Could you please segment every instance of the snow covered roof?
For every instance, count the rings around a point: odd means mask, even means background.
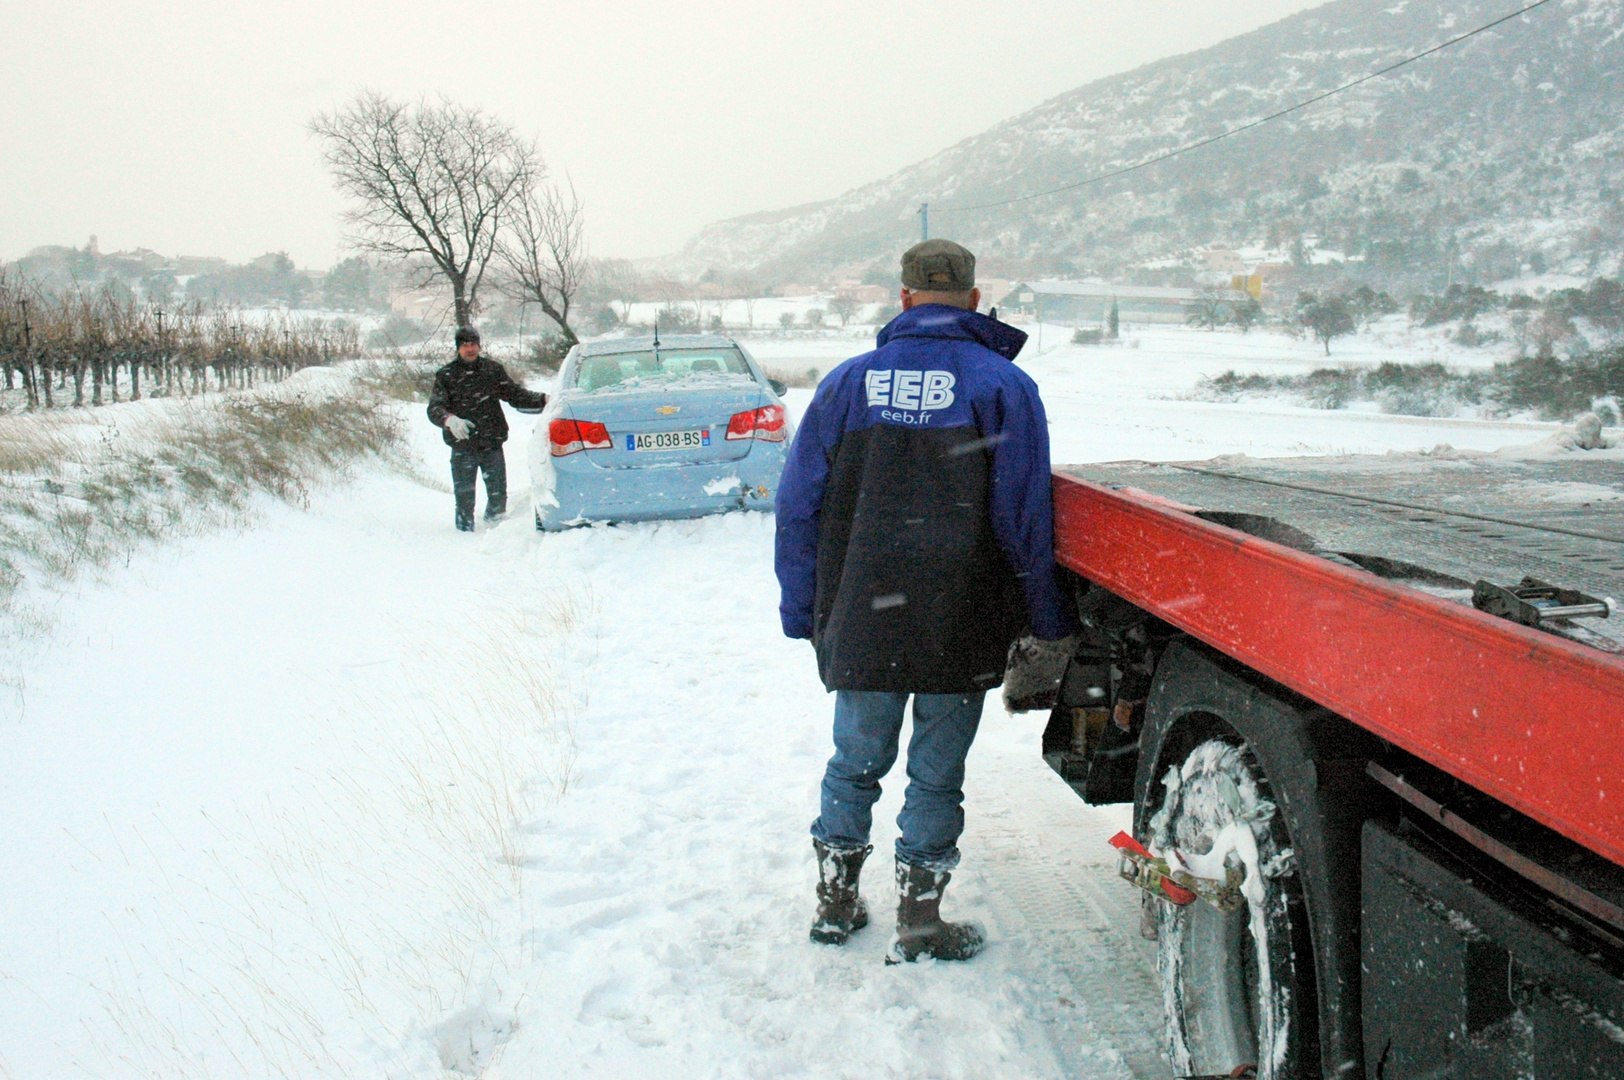
[[[1127,300],[1152,300],[1182,302],[1193,302],[1201,295],[1199,290],[1183,288],[1115,285],[1102,283],[1047,281],[1020,283],[1012,288],[1011,292],[1032,292],[1038,295]]]

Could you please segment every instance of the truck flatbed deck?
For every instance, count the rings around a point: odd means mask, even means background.
[[[1290,547],[1347,560],[1381,576],[1467,603],[1477,579],[1512,586],[1529,576],[1596,596],[1624,598],[1624,461],[1572,457],[1555,460],[1507,460],[1488,456],[1391,455],[1384,457],[1310,458],[1266,460],[1236,458],[1184,463],[1125,463],[1065,467],[1065,473],[1112,487],[1138,489],[1194,508],[1199,516]],[[1557,627],[1559,633],[1606,650],[1624,649],[1624,618],[1574,620]]]
[[[1378,457],[1105,464],[1056,469],[1056,553],[1061,564],[1308,698],[1624,866],[1624,666],[1619,615],[1536,630],[1472,609],[1469,591],[1478,578],[1513,587],[1527,575],[1597,596],[1624,596],[1624,463],[1615,458],[1519,461],[1473,456],[1394,455]]]

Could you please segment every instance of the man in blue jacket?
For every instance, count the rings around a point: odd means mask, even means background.
[[[1055,582],[1049,447],[1045,415],[1034,381],[1011,362],[1027,339],[1025,333],[979,313],[973,254],[953,242],[932,239],[910,249],[902,258],[902,313],[879,332],[876,350],[847,361],[823,379],[800,425],[777,491],[776,568],[782,591],[781,616],[785,635],[813,641],[824,685],[836,693],[833,756],[822,783],[821,814],[811,827],[820,875],[813,941],[838,945],[869,920],[857,888],[881,781],[896,760],[905,706],[912,695],[913,719],[896,861],[899,918],[886,962],[971,958],[984,942],[978,927],[942,921],[939,902],[959,857],[965,760],[979,723],[985,692],[1001,683],[1009,646],[1028,626],[1037,637],[1057,640],[1072,632],[1074,619]]]

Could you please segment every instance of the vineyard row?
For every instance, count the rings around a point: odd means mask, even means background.
[[[276,316],[248,321],[240,311],[190,302],[168,311],[105,291],[51,294],[0,277],[0,361],[7,391],[24,391],[28,408],[98,405],[150,396],[192,395],[279,381],[298,370],[360,355],[358,329],[350,322]]]

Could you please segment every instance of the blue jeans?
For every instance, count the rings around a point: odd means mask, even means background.
[[[493,448],[475,449],[459,446],[452,449],[451,460],[455,506],[455,524],[459,531],[474,531],[475,485],[478,474],[483,472],[487,499],[486,521],[495,521],[505,515],[507,498],[504,449],[499,445]]]
[[[906,768],[909,781],[898,823],[902,833],[896,843],[896,855],[901,861],[940,870],[952,869],[960,858],[956,845],[965,825],[962,804],[966,757],[978,729],[985,695],[913,694],[913,723]],[[880,782],[896,761],[907,693],[837,690],[834,727],[835,756],[830,759],[822,785],[821,814],[812,827],[812,836],[833,848],[848,849],[867,845],[872,822],[872,807],[881,794]]]

